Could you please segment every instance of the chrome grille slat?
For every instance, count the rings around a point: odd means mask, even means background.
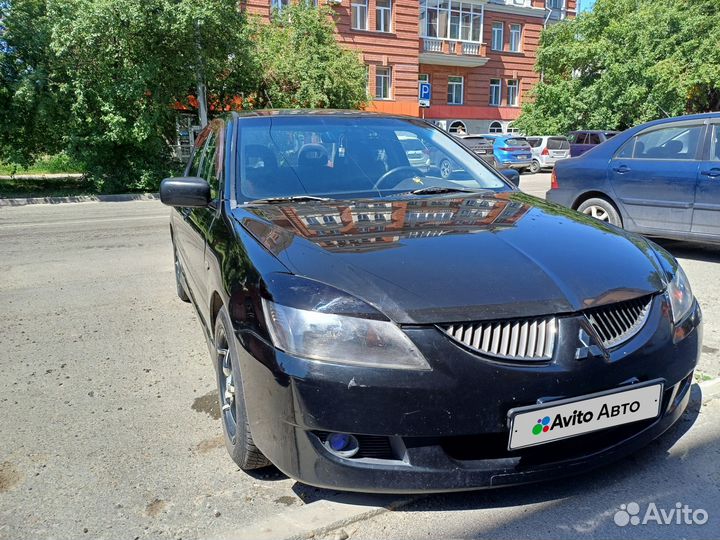
[[[509,320],[460,323],[437,326],[451,338],[469,348],[480,353],[505,359],[523,361],[546,361],[552,359],[557,338],[558,326],[558,318],[553,316]],[[630,339],[642,329],[649,315],[653,297],[647,296],[641,298],[586,310],[580,314],[585,316],[606,349],[614,347]]]
[[[600,338],[604,347],[608,349],[616,346],[628,340],[637,334],[642,328],[647,320],[652,302],[652,297],[644,297],[638,299],[617,303],[586,311],[585,315],[588,321]]]
[[[471,349],[487,355],[507,359],[525,361],[546,361],[551,359],[553,355],[557,332],[557,319],[553,317],[523,319],[474,323],[467,323],[439,326],[447,335]]]

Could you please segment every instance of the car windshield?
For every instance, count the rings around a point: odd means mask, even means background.
[[[427,188],[506,191],[512,189],[499,174],[491,170],[470,152],[455,142],[451,136],[419,120],[376,117],[298,115],[241,119],[236,158],[238,163],[238,198],[245,201],[310,195],[340,199],[364,196],[382,197]],[[422,151],[422,159],[417,158],[418,150]]]

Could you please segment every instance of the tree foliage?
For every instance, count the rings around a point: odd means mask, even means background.
[[[338,47],[328,13],[303,6],[286,9],[269,24],[249,21],[236,0],[0,0],[0,160],[26,165],[42,154],[63,151],[86,171],[104,192],[153,189],[173,168],[169,143],[174,139],[177,105],[187,105],[200,80],[206,84],[211,107],[219,114],[230,104],[236,107],[274,106],[279,107],[353,107],[361,104],[365,96],[365,70],[357,56]]]
[[[331,17],[331,10],[326,7],[313,8],[302,2],[274,13],[270,25],[260,25],[257,34],[258,39],[257,62],[262,67],[257,95],[259,105],[280,108],[359,108],[367,101],[366,78],[366,69],[356,52],[342,48],[335,39],[335,25]]]
[[[655,118],[720,109],[720,2],[716,0],[598,0],[591,12],[582,13],[575,19],[551,26],[542,34],[536,69],[542,73],[542,80],[533,90],[533,100],[525,105],[521,115],[513,125],[528,134],[564,133],[573,129],[623,129]]]

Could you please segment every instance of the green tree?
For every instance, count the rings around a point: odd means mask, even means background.
[[[340,46],[335,37],[335,24],[332,18],[332,11],[326,7],[314,7],[303,1],[273,14],[270,24],[258,24],[257,29],[257,63],[262,67],[256,95],[258,107],[293,108],[361,108],[367,100],[366,69],[357,52],[348,50]]]
[[[720,109],[720,19],[720,3],[716,0],[598,0],[593,10],[548,28],[542,34],[536,69],[542,73],[542,81],[533,88],[532,101],[523,106],[522,114],[514,125],[527,134],[564,133],[573,129],[623,129],[655,118]]]
[[[366,100],[365,69],[357,54],[343,49],[336,43],[330,9],[308,7],[304,2],[275,14],[270,25],[248,20],[235,0],[0,0],[0,150],[0,161],[27,165],[40,155],[63,151],[93,179],[100,190],[107,192],[155,189],[162,178],[172,172],[170,144],[174,138],[177,105],[187,105],[201,80],[206,86],[210,108],[217,115],[229,108],[276,107],[322,107],[355,108]]]
[[[22,0],[12,0],[0,4],[2,23],[0,49],[0,105],[5,113],[0,116],[0,160],[26,166],[41,154],[64,150],[95,182],[99,190],[107,192],[154,189],[173,168],[169,143],[174,139],[176,106],[186,104],[189,96],[195,93],[197,78],[202,76],[218,110],[232,97],[256,88],[247,23],[235,0]]]

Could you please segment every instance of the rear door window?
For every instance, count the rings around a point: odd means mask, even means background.
[[[634,153],[635,159],[686,160],[696,159],[697,152],[704,126],[703,124],[687,125],[671,125],[642,133],[637,136]]]
[[[587,143],[585,144],[589,144],[596,145],[601,143],[600,135],[595,133],[591,133],[587,135]]]
[[[564,150],[569,149],[570,145],[567,139],[563,137],[549,137],[547,143],[547,148],[550,150]]]
[[[536,148],[540,146],[542,141],[542,139],[538,138],[528,138],[527,141],[531,147]]]

